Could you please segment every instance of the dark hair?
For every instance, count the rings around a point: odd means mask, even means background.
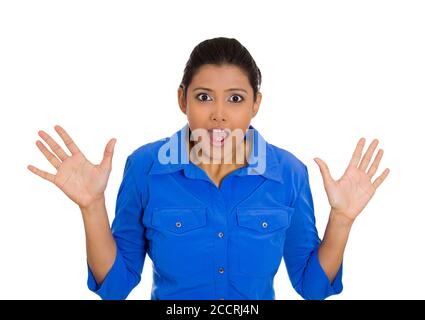
[[[229,64],[237,66],[246,74],[253,89],[254,95],[254,102],[256,99],[256,95],[261,85],[261,73],[250,53],[239,41],[233,38],[219,37],[205,40],[197,45],[193,50],[186,64],[183,77],[180,85],[183,89],[185,98],[187,95],[187,89],[193,77],[200,67],[206,64],[222,65]]]

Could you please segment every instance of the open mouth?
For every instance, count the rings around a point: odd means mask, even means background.
[[[210,138],[210,142],[213,146],[220,147],[224,146],[224,143],[226,139],[230,134],[228,129],[222,129],[215,128],[208,130],[208,131]]]

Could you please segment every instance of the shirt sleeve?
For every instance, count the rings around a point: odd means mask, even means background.
[[[115,215],[111,228],[112,233],[117,247],[115,260],[110,270],[101,284],[97,283],[88,264],[88,276],[87,285],[90,290],[99,295],[102,299],[111,300],[126,299],[130,292],[140,281],[146,253],[144,235],[145,231],[142,222],[142,201],[141,194],[136,183],[136,166],[132,161],[131,155],[127,158],[124,170],[123,179],[119,188],[116,204]]]
[[[342,279],[342,263],[332,284],[320,264],[318,257],[318,248],[321,242],[315,225],[314,206],[309,181],[307,168],[304,164],[303,175],[300,188],[295,203],[295,209],[292,215],[290,225],[286,233],[286,238],[283,255],[288,274],[293,287],[304,299],[315,300],[321,300],[333,295],[338,294],[343,290]]]

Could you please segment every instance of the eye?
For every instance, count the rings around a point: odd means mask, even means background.
[[[230,101],[235,103],[239,103],[243,101],[244,99],[239,95],[233,95],[230,97]]]
[[[201,101],[201,102],[210,101],[211,101],[211,97],[207,94],[205,93],[201,93],[197,95],[197,99]]]

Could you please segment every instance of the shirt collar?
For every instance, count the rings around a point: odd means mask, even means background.
[[[199,167],[188,159],[188,149],[187,142],[189,138],[189,125],[185,124],[181,129],[174,133],[171,137],[165,138],[165,142],[161,147],[154,159],[153,164],[148,174],[169,174],[181,170],[183,170],[186,177],[196,179],[209,179],[204,170]],[[230,174],[242,176],[247,175],[260,175],[268,179],[282,182],[282,171],[274,149],[251,124],[247,133],[244,138],[253,139],[254,143],[248,161],[248,165],[240,168]]]

